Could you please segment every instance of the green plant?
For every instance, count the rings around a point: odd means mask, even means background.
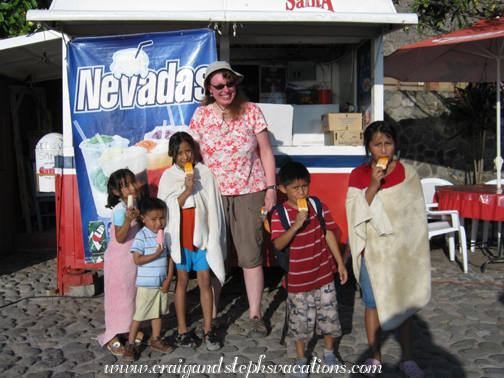
[[[411,4],[411,11],[418,14],[419,19],[418,28],[421,33],[426,29],[432,29],[438,32],[445,33],[453,30],[465,28],[483,19],[489,19],[498,17],[503,15],[504,9],[504,4],[502,0],[408,0]],[[396,4],[405,0],[393,0]]]
[[[482,183],[482,177],[484,166],[484,159],[485,143],[488,133],[494,134],[496,130],[496,85],[493,83],[471,83],[465,88],[455,88],[455,97],[446,100],[450,113],[450,118],[454,120],[459,129],[450,139],[460,135],[464,135],[469,136],[472,140],[472,144],[474,164],[474,180],[476,184]]]
[[[36,0],[11,0],[6,2],[4,1],[0,2],[0,23],[2,27],[0,31],[0,38],[13,37],[32,33],[36,31],[37,27],[34,23],[26,20],[26,12],[29,10],[38,8],[38,4]]]

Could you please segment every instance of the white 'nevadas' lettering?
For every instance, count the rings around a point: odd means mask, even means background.
[[[177,103],[183,103],[198,102],[202,100],[204,95],[204,90],[203,86],[206,66],[199,66],[194,70],[189,67],[178,67],[179,61],[166,61],[166,67],[157,71],[150,70],[145,79],[137,75],[131,76],[122,75],[119,79],[113,76],[112,72],[104,73],[104,66],[82,67],[78,69],[74,112],[78,113],[113,110],[118,107],[122,109],[167,105]]]

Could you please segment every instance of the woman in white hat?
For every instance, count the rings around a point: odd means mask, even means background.
[[[263,239],[262,229],[255,226],[261,214],[261,206],[269,210],[276,204],[276,171],[274,155],[270,143],[266,122],[258,106],[248,100],[238,86],[244,77],[232,69],[228,62],[216,61],[207,68],[204,84],[205,96],[203,103],[195,112],[190,123],[190,133],[199,144],[200,152],[205,164],[213,171],[217,179],[222,197],[226,218],[228,254],[234,242],[238,257],[238,264],[243,270],[250,310],[250,328],[249,337],[259,338],[266,336],[267,330],[261,315],[260,308],[264,283],[261,248]],[[213,296],[218,302],[220,286]]]

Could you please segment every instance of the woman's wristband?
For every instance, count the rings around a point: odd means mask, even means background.
[[[272,189],[276,191],[277,189],[278,191],[278,189],[277,185],[269,185],[271,186],[267,186],[266,190]]]

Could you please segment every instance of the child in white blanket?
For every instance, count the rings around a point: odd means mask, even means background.
[[[190,270],[196,270],[204,321],[203,337],[207,350],[213,351],[221,348],[212,328],[212,315],[217,313],[218,293],[214,296],[212,289],[217,286],[219,293],[225,277],[224,261],[226,256],[225,223],[222,202],[217,182],[211,170],[201,163],[194,164],[196,144],[190,135],[184,132],[178,132],[171,136],[169,144],[169,154],[173,159],[174,165],[164,173],[159,184],[158,197],[166,202],[168,209],[168,221],[165,230],[166,241],[177,269],[177,283],[175,293],[175,305],[178,323],[178,334],[177,339],[180,347],[192,348],[196,345],[188,330],[186,322],[186,293]],[[218,280],[217,285],[212,285],[211,270]]]

